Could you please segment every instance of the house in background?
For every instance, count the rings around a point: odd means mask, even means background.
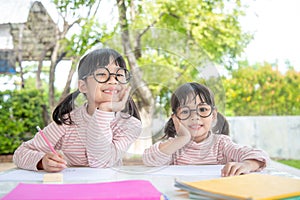
[[[54,22],[41,2],[29,0],[8,0],[6,1],[2,0],[0,8],[0,74],[16,73],[16,67],[20,67],[21,72],[22,74],[22,61],[33,61],[50,60],[51,50],[56,40],[56,36],[57,26]]]

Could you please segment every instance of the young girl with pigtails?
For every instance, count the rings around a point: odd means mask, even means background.
[[[78,90],[68,95],[55,109],[53,113],[53,121],[42,130],[57,153],[51,152],[41,134],[37,133],[33,139],[22,143],[14,153],[13,160],[17,167],[29,170],[44,170],[50,172],[58,172],[69,166],[104,167],[111,167],[121,164],[123,155],[134,141],[138,138],[142,130],[140,116],[135,104],[129,95],[130,89],[128,85],[131,77],[123,58],[119,53],[112,49],[97,49],[85,55],[80,61],[78,67]],[[81,92],[86,98],[86,103],[76,108],[74,102],[76,98]]]
[[[218,113],[217,109],[215,105],[214,96],[211,90],[204,85],[196,83],[187,83],[180,86],[173,94],[171,98],[171,102],[172,114],[165,127],[164,140],[158,142],[145,150],[143,156],[143,161],[145,165],[150,166],[175,165],[191,165],[212,164],[224,165],[220,176],[230,176],[243,174],[263,170],[269,161],[269,157],[264,151],[246,146],[241,146],[233,142],[228,135],[228,127],[221,127],[213,130],[213,124],[216,124]],[[220,135],[212,131],[217,129]]]

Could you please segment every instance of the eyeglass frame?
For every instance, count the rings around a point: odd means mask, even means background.
[[[183,119],[181,119],[181,118],[177,116],[177,111],[173,112],[173,115],[174,113],[176,117],[180,120],[187,120],[191,116],[193,111],[195,111],[197,115],[203,118],[206,118],[210,116],[213,112],[215,108],[216,107],[211,105],[204,103],[206,104],[202,103],[200,103],[196,106],[196,109],[190,109],[190,107],[188,106],[181,106],[176,109],[188,108],[189,109],[189,113],[188,117],[187,117]],[[207,116],[203,116],[198,113],[197,110],[198,110],[197,107],[201,105],[206,105],[210,106],[211,110],[209,114]]]
[[[116,80],[121,84],[126,84],[130,81],[131,77],[131,75],[130,71],[125,68],[121,68],[121,67],[116,70],[116,73],[111,73],[107,67],[100,67],[98,68],[93,72],[89,74],[82,77],[82,80],[86,79],[89,76],[93,75],[93,79],[94,78],[96,82],[101,83],[105,83],[109,81],[111,77],[111,75],[114,75]],[[96,79],[95,75],[95,71],[99,69],[105,69],[108,73],[109,76],[108,77],[106,81],[102,82]],[[127,82],[124,83],[119,81],[117,76],[118,74],[117,72],[120,70],[124,70],[126,74],[126,72],[127,72],[129,76],[127,80],[126,78]]]

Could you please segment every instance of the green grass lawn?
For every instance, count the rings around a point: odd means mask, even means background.
[[[294,167],[300,169],[300,160],[277,160],[275,161],[279,162],[283,164],[290,165],[288,166]]]

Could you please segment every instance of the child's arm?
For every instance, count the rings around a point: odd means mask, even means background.
[[[191,139],[191,135],[187,129],[182,125],[175,115],[172,116],[173,123],[174,121],[175,128],[177,135],[173,140],[169,140],[166,142],[160,144],[159,146],[159,150],[163,153],[170,155],[171,155],[186,145]]]
[[[112,167],[122,159],[122,157],[132,143],[138,138],[140,134],[142,129],[141,125],[141,121],[133,117],[127,118],[129,119],[124,119],[119,116],[117,120],[115,120],[115,112],[107,112],[99,110],[96,110],[88,126],[87,131],[87,140],[86,145],[88,161],[90,167]]]
[[[257,160],[251,159],[240,162],[228,162],[221,171],[221,176],[225,177],[228,176],[233,176],[237,175],[246,174],[257,170],[265,165],[265,163]]]
[[[223,139],[219,147],[219,151],[222,151],[223,157],[224,155],[223,161],[225,165],[222,171],[222,176],[240,175],[241,174],[248,173],[256,171],[259,171],[266,167],[266,166],[270,159],[269,157],[264,151],[257,149],[252,148],[248,146],[241,146],[232,142],[230,138],[226,136],[222,136]]]
[[[38,167],[43,168],[40,162],[46,154],[48,151],[50,154],[51,150],[50,151],[49,147],[42,137],[38,132],[31,140],[24,142],[18,147],[14,153],[13,158],[13,160],[17,167],[24,169],[37,171]],[[51,144],[57,144],[57,143],[61,137],[65,132],[64,126],[60,126],[56,125],[53,121],[53,123],[51,123],[43,130],[45,134],[49,140]]]
[[[149,148],[144,150],[143,157],[143,163],[148,166],[158,166],[167,165],[171,164],[172,160],[172,155],[177,151],[183,147],[191,140],[191,136],[189,132],[180,122],[174,115],[172,117],[177,135],[175,138],[170,138],[166,141],[162,142],[159,142],[153,145]]]

